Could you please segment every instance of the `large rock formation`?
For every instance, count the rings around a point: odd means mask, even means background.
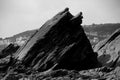
[[[79,15],[74,16],[70,13],[68,8],[65,9],[65,10],[59,13],[51,19],[46,22],[33,36],[31,36],[30,40],[16,52],[15,59],[18,62],[14,61],[16,62],[13,61],[11,66],[21,64],[27,68],[31,68],[38,71],[45,71],[51,69],[61,69],[76,70],[80,70],[94,68],[99,66],[99,62],[97,60],[97,54],[93,52],[91,45],[88,39],[85,34],[83,29],[81,25],[82,21],[82,13],[77,14]],[[20,64],[19,62],[20,60]]]
[[[113,67],[120,66],[120,29],[117,30],[108,38],[100,42],[95,46],[94,51],[98,53],[98,58],[99,62],[101,62],[103,66]]]
[[[22,50],[18,51],[19,53],[16,57],[19,59],[17,60],[21,60],[23,64],[27,67],[29,67],[29,66],[36,70],[43,71],[51,68],[54,67],[54,69],[58,69],[62,68],[67,69],[72,69],[79,70],[93,68],[98,67],[97,56],[93,51],[90,43],[86,36],[82,27],[80,24],[82,23],[82,13],[77,14],[79,15],[73,16],[68,10],[68,8],[65,9],[65,10],[59,13],[50,20],[45,23],[28,42],[24,47]]]

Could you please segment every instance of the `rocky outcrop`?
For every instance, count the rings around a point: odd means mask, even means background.
[[[16,44],[9,44],[7,47],[0,52],[0,72],[2,72],[3,70],[3,72],[7,70],[11,65],[12,67],[12,64],[14,60],[13,56],[16,51],[21,47]]]
[[[120,61],[119,57],[120,45],[120,30],[118,30],[110,37],[101,42],[95,46],[94,51],[96,52],[93,52],[93,50],[89,41],[87,38],[81,25],[82,21],[82,13],[77,14],[79,15],[74,16],[70,13],[68,8],[65,9],[65,10],[59,13],[51,19],[46,22],[42,27],[33,34],[26,44],[19,48],[16,53],[13,54],[15,55],[10,56],[7,54],[9,58],[9,62],[1,67],[0,65],[0,79],[3,80],[54,80],[115,80],[113,79],[118,80],[120,79],[120,66],[119,68]],[[97,61],[99,60],[102,64],[102,66],[106,66],[105,67],[95,68],[101,66],[101,64]],[[0,59],[1,60],[5,61],[7,56],[3,56],[5,57]],[[93,68],[95,69],[90,69]]]
[[[16,44],[10,44],[0,52],[0,59],[5,57],[9,55],[11,55],[16,52],[19,48],[19,47],[21,47]]]
[[[98,53],[98,58],[99,62],[101,62],[103,66],[107,66],[112,67],[120,66],[120,29],[117,30],[108,38],[100,42],[95,46],[94,51]]]
[[[80,24],[82,23],[82,13],[77,14],[79,15],[74,16],[70,13],[68,8],[65,9],[65,10],[59,13],[51,19],[49,20],[37,31],[36,32],[25,45],[18,50],[15,56],[16,59],[22,62],[22,65],[25,65],[26,68],[30,67],[35,70],[42,71],[48,70],[52,68],[53,69],[65,69],[72,70],[72,69],[76,70],[80,70],[93,68],[98,67],[99,64],[97,60],[97,54],[94,53],[92,49],[91,45],[87,37],[86,36],[82,27]]]

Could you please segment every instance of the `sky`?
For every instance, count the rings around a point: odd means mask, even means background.
[[[69,8],[71,13],[74,15],[79,14],[77,13],[82,12],[83,14],[83,25],[86,24],[86,25],[96,23],[96,24],[109,23],[120,23],[120,0],[0,0],[0,37],[5,38],[5,37],[9,37],[19,33],[22,32],[29,30],[40,28],[47,20],[51,18],[56,14],[61,11],[65,8],[67,7]]]

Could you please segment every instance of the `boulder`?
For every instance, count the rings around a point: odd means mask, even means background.
[[[100,42],[95,46],[94,51],[98,53],[98,61],[101,62],[102,65],[104,66],[113,67],[120,66],[120,57],[119,59],[120,55],[120,29],[119,29],[115,31],[111,36],[104,40]]]

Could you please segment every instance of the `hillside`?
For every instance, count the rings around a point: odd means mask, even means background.
[[[84,25],[83,27],[90,41],[93,46],[100,41],[108,37],[115,31],[120,28],[120,23],[111,23],[107,24],[96,24],[88,25]]]
[[[17,41],[16,40],[16,38],[23,37],[29,37],[36,32],[37,29],[33,30],[26,31],[12,36],[13,37],[9,37],[5,38],[8,39],[13,42]]]
[[[120,28],[120,23],[108,23],[110,24],[107,23],[105,24],[96,24],[88,25],[84,25],[84,28],[86,32],[97,32],[98,36],[99,35],[112,34],[116,29]]]

